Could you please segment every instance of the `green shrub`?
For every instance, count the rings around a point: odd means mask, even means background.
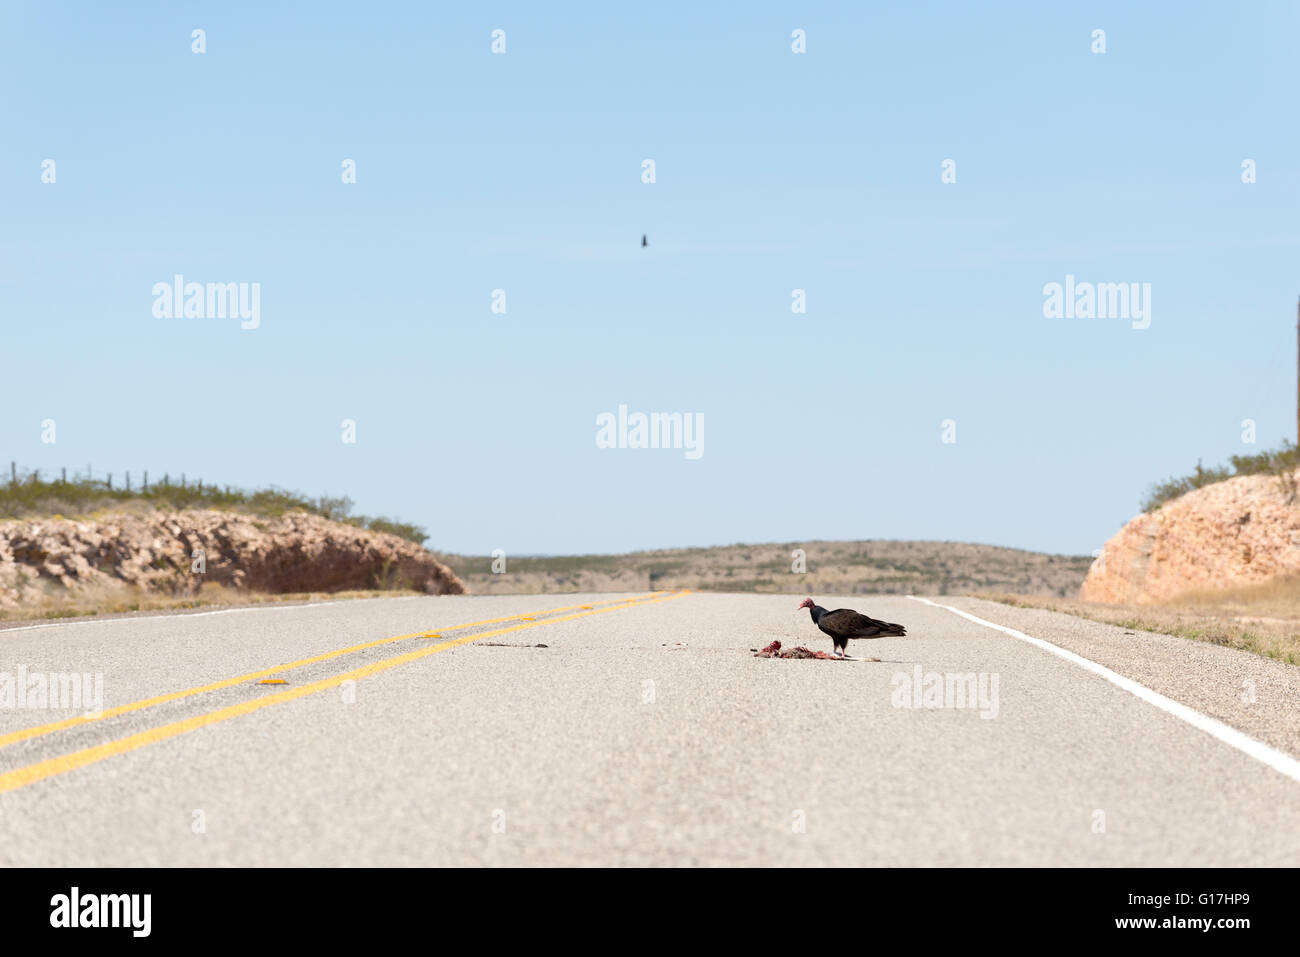
[[[1258,474],[1272,474],[1277,477],[1289,501],[1294,501],[1296,494],[1294,472],[1300,464],[1300,450],[1288,440],[1283,439],[1281,448],[1252,455],[1237,455],[1230,458],[1231,468],[1224,466],[1206,469],[1199,461],[1192,475],[1167,479],[1150,487],[1143,501],[1142,510],[1148,512],[1188,492],[1235,477]]]
[[[362,519],[366,523],[363,527],[375,532],[391,534],[422,545],[428,537],[427,532],[421,527],[384,518]]]
[[[75,478],[68,481],[44,479],[37,470],[19,470],[15,480],[0,480],[0,518],[16,518],[62,514],[81,514],[134,502],[143,502],[155,508],[237,510],[263,516],[275,517],[294,511],[301,511],[377,532],[392,534],[421,545],[428,539],[427,531],[419,526],[381,517],[349,516],[354,503],[350,498],[322,496],[315,500],[302,494],[274,487],[250,491],[234,487],[188,482],[183,486],[167,481],[151,483],[146,490],[138,482],[129,491],[119,482],[111,488],[107,479]]]

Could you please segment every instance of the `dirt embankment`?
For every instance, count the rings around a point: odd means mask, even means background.
[[[407,587],[432,594],[463,593],[466,587],[456,575],[423,547],[397,536],[369,531],[304,513],[291,513],[273,518],[206,510],[103,514],[90,519],[43,518],[0,522],[0,607],[14,607],[47,599],[51,594],[100,587],[132,587],[148,594],[181,595],[198,592],[205,584],[214,583],[244,591],[278,593]]]
[[[1082,600],[1109,603],[1150,604],[1168,602],[1187,592],[1256,586],[1300,575],[1300,503],[1294,499],[1295,484],[1273,475],[1253,475],[1234,478],[1192,491],[1150,512],[1135,517],[1109,541],[1091,567],[1079,593]]]

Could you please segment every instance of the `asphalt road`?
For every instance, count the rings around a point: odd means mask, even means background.
[[[1058,654],[937,607],[904,598],[817,599],[907,624],[910,637],[853,643],[850,650],[882,661],[758,660],[750,651],[773,640],[830,650],[793,596],[684,594],[634,602],[619,594],[385,599],[70,623],[0,632],[0,865],[1300,865],[1300,782],[1253,754]],[[1276,755],[1296,755],[1299,669],[1221,648],[965,599],[934,599],[1079,653],[1203,714],[1227,722]],[[102,673],[104,715],[87,721],[78,709],[21,707],[2,698],[21,670],[28,682],[48,674]],[[962,702],[965,674],[985,693]]]

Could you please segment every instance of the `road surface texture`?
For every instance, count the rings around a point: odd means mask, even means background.
[[[908,626],[909,637],[850,643],[851,652],[880,662],[760,659],[751,652],[773,640],[831,650],[793,596],[675,593],[378,599],[44,625],[0,631],[0,679],[75,673],[103,674],[103,715],[87,720],[79,709],[0,706],[0,865],[1300,865],[1299,669],[1223,648],[975,600],[815,596],[827,608],[846,606]],[[954,608],[1015,631],[1007,633],[955,614]],[[966,674],[985,693],[961,699]]]

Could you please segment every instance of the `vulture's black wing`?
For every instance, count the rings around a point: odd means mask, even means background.
[[[821,630],[835,638],[841,639],[860,638],[870,638],[886,636],[906,636],[906,631],[903,625],[874,619],[850,609],[839,609],[822,615],[818,623]]]

